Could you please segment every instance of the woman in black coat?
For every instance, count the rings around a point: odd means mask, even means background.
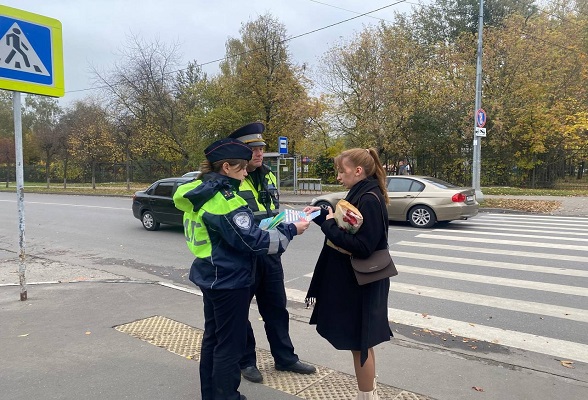
[[[353,357],[359,392],[357,399],[377,399],[374,345],[390,340],[392,334],[388,320],[388,295],[390,283],[388,278],[365,285],[360,286],[353,272],[349,255],[341,252],[326,244],[327,239],[337,246],[350,252],[354,257],[367,258],[376,250],[387,248],[388,217],[386,207],[388,201],[385,172],[374,149],[355,149],[346,150],[334,159],[338,174],[336,179],[350,191],[345,199],[358,208],[363,217],[363,224],[354,235],[339,229],[333,216],[333,210],[322,210],[320,216],[314,219],[325,235],[325,241],[317,262],[307,296],[307,303],[315,303],[310,323],[316,325],[317,332],[326,339],[338,350],[351,350]],[[305,212],[316,211],[319,207],[306,207]]]

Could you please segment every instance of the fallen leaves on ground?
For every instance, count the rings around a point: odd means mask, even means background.
[[[484,389],[480,387],[476,386],[473,386],[472,389],[474,389],[476,391],[480,392],[484,392]]]
[[[513,199],[500,199],[495,198],[483,200],[481,206],[485,208],[496,208],[516,210],[537,213],[550,213],[561,207],[561,202],[552,200],[535,200]]]
[[[574,362],[573,361],[563,360],[559,360],[562,366],[565,366],[563,367],[574,369],[575,367],[573,366]]]

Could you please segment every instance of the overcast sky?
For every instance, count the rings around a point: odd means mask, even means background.
[[[194,59],[201,65],[225,56],[225,42],[230,37],[239,38],[242,24],[255,19],[268,12],[285,25],[289,38],[329,26],[367,12],[391,5],[383,10],[294,39],[289,42],[289,49],[294,62],[300,65],[304,62],[311,67],[316,65],[320,56],[329,48],[343,39],[348,38],[368,25],[378,24],[378,18],[393,22],[395,12],[407,12],[418,0],[401,1],[397,0],[251,0],[247,1],[229,0],[190,1],[185,0],[3,0],[2,4],[11,7],[57,19],[62,23],[65,73],[65,96],[61,101],[61,105],[69,105],[72,101],[92,94],[93,80],[90,64],[105,72],[113,67],[127,38],[133,34],[148,42],[160,41],[167,44],[178,44],[183,66]],[[204,66],[206,72],[215,75],[218,71],[218,62]]]

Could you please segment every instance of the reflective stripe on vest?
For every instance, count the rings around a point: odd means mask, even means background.
[[[220,216],[228,214],[240,207],[247,205],[245,201],[238,195],[232,198],[227,200],[221,192],[217,192],[214,197],[209,200],[196,212],[184,212],[184,231],[187,246],[196,258],[209,258],[212,253],[212,246],[211,241],[207,227],[203,222],[203,214],[207,213]]]

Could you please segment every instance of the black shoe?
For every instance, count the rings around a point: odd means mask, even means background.
[[[302,374],[312,374],[316,372],[316,368],[314,366],[297,361],[297,362],[288,366],[282,366],[278,364],[275,364],[275,366],[276,370],[283,371],[287,371]]]
[[[250,366],[240,370],[243,377],[247,380],[251,382],[257,383],[261,383],[263,381],[263,377],[259,370],[256,366]]]
[[[240,395],[240,400],[247,400],[247,399],[244,395]]]

